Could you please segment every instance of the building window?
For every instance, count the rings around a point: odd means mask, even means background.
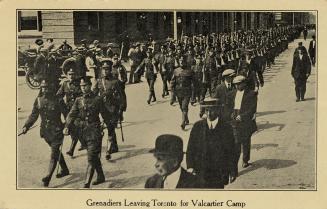
[[[18,32],[26,30],[29,31],[42,31],[42,21],[41,12],[39,11],[18,11]]]
[[[88,12],[88,30],[93,31],[99,31],[100,29],[100,17],[99,12]]]

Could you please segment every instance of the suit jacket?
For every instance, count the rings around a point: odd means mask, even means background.
[[[176,188],[201,188],[202,184],[202,183],[201,179],[197,176],[193,175],[189,173],[183,168],[181,170],[181,174],[178,182]],[[164,183],[163,178],[163,177],[158,174],[156,174],[149,178],[148,178],[145,184],[145,188],[163,188]]]
[[[311,65],[310,60],[307,54],[304,53],[301,61],[299,55],[295,55],[293,58],[293,62],[292,69],[291,73],[294,79],[307,79],[306,74],[310,74],[311,72]]]
[[[218,123],[214,129],[215,130],[209,130],[206,118],[195,123],[191,131],[190,136],[188,143],[186,155],[186,162],[188,168],[193,168],[196,173],[205,181],[209,181],[214,180],[223,184],[228,184],[231,172],[236,172],[237,166],[234,149],[234,137],[232,128],[230,124],[223,121],[223,119],[219,119]],[[209,143],[208,136],[214,137],[215,140]]]
[[[315,40],[315,46],[313,46],[313,40],[311,40],[309,45],[309,49],[308,49],[310,57],[311,56],[315,56],[316,50],[316,46],[317,42]]]
[[[225,121],[227,121],[231,120],[231,115],[233,111],[234,103],[233,97],[234,95],[234,89],[235,88],[231,87],[233,89],[229,90],[228,89],[224,81],[223,83],[222,83],[216,87],[213,98],[214,97],[219,99],[222,105],[222,115],[221,115]]]
[[[244,90],[244,92],[243,97],[241,103],[241,107],[239,111],[235,114],[235,118],[238,115],[242,116],[241,117],[241,121],[237,123],[237,130],[239,135],[244,136],[248,136],[253,134],[257,129],[256,123],[253,119],[255,112],[256,114],[257,104],[257,93],[252,90],[248,88]],[[235,101],[236,93],[236,89],[234,92],[234,97],[233,101]]]

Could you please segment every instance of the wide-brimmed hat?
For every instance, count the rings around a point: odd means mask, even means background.
[[[203,100],[200,104],[200,106],[205,108],[208,107],[219,107],[220,105],[220,100],[217,98],[207,97],[209,98],[205,98],[204,101]]]
[[[242,82],[247,78],[243,77],[245,76],[240,75],[236,76],[233,80],[233,84],[237,84]]]
[[[231,69],[227,69],[223,71],[222,76],[225,77],[230,76],[234,76],[235,74],[235,70]]]

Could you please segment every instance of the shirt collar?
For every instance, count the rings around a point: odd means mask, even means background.
[[[219,120],[219,117],[217,117],[214,121],[210,121],[208,117],[207,119],[207,123],[210,130],[211,127],[211,123],[212,125],[213,130],[217,125]]]
[[[178,169],[169,175],[165,177],[164,182],[164,189],[174,189],[176,188],[180,178],[181,174],[181,167],[178,168]]]

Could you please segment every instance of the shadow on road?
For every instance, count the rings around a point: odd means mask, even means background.
[[[125,127],[137,125],[148,123],[152,123],[162,120],[162,118],[158,118],[158,119],[147,120],[139,121],[133,121],[135,122],[130,121],[124,122],[123,127],[123,128]]]
[[[81,184],[80,187],[84,186],[83,185],[83,183],[85,179],[85,173],[73,173],[66,179],[65,179],[64,183],[59,185],[54,186],[54,188],[64,187],[70,185],[81,182],[79,183]],[[107,180],[106,182],[107,182],[111,179],[108,179],[122,174],[128,173],[127,172],[126,170],[117,170],[115,171],[105,172],[105,176]],[[93,178],[96,179],[96,172]]]
[[[244,175],[257,169],[264,168],[268,169],[266,170],[276,169],[280,169],[289,167],[294,165],[298,162],[291,160],[272,159],[260,159],[262,160],[258,160],[252,163],[251,167],[248,168],[239,172],[239,176]]]
[[[109,184],[109,188],[129,188],[129,187],[143,183],[145,184],[147,178],[151,176],[149,175],[143,175],[145,176],[140,176],[128,178],[119,179],[109,180],[112,182]]]
[[[265,121],[265,123],[264,124],[260,123],[258,123],[257,128],[258,128],[257,133],[262,131],[268,129],[276,127],[278,127],[278,130],[276,131],[281,131],[286,126],[285,124],[275,123],[270,123],[269,121]]]
[[[285,110],[281,110],[279,111],[270,111],[260,112],[256,113],[256,116],[259,117],[266,115],[275,114],[287,112]]]
[[[141,148],[141,149],[125,150],[120,152],[124,152],[126,153],[125,155],[120,157],[116,159],[109,160],[109,162],[114,163],[117,161],[130,158],[140,155],[144,154],[148,154],[150,150],[150,148]],[[114,156],[113,157],[114,159]]]
[[[305,101],[309,101],[316,100],[316,98],[312,97],[310,98],[305,98]]]
[[[266,144],[253,144],[251,145],[251,149],[254,149],[258,150],[268,147],[278,147],[279,145],[278,144],[268,143]]]

